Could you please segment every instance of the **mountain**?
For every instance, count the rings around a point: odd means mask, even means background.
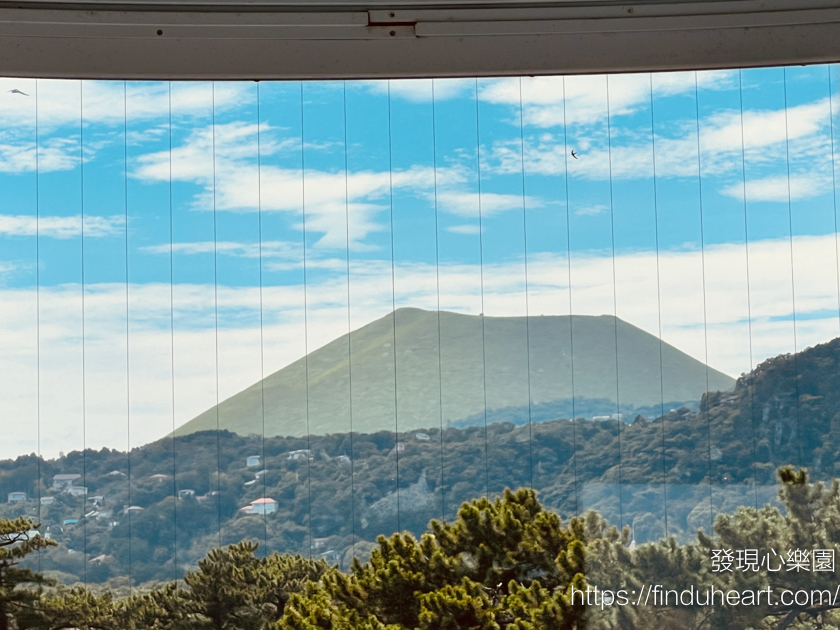
[[[24,492],[27,500],[0,504],[0,517],[37,516],[42,530],[60,544],[38,556],[39,568],[65,582],[124,584],[129,572],[134,583],[179,578],[212,548],[246,539],[259,541],[265,550],[319,555],[346,568],[353,554],[364,554],[379,535],[405,529],[420,534],[432,518],[451,518],[461,502],[525,485],[535,488],[543,505],[565,518],[594,508],[614,524],[632,525],[637,543],[672,535],[685,542],[721,512],[732,513],[741,505],[763,505],[776,500],[776,469],[786,465],[807,467],[811,480],[830,480],[840,473],[840,338],[794,354],[770,358],[739,379],[733,391],[705,393],[696,410],[680,407],[652,420],[636,416],[632,421],[555,419],[523,426],[501,421],[482,426],[435,428],[401,433],[398,447],[393,429],[367,433],[336,433],[303,437],[266,437],[213,430],[166,438],[125,452],[110,449],[75,451],[51,461],[32,454],[0,462],[0,496]],[[80,475],[76,484],[89,489],[85,497],[55,486],[55,475]],[[277,501],[276,511],[264,515],[247,507],[263,496]]]
[[[696,404],[705,392],[730,390],[736,382],[732,378],[696,360],[645,331],[612,316],[484,317],[403,307],[329,343],[197,416],[176,430],[176,436],[219,427],[242,435],[261,434],[268,436],[300,436],[352,431],[409,430],[435,426],[484,424],[484,420],[509,419],[520,425],[534,409],[547,418],[570,415],[574,398],[575,415],[592,416],[655,410]]]

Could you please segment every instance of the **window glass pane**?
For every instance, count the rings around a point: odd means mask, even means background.
[[[332,564],[339,562],[352,543],[353,498],[350,471],[345,458],[350,457],[350,440],[346,438],[351,429],[351,366],[348,339],[348,257],[347,153],[345,143],[345,91],[342,83],[320,83],[304,85],[304,202],[306,273],[306,331],[309,354],[306,362],[309,430],[310,434],[311,514],[311,555],[326,559]],[[335,509],[317,509],[327,503],[334,505]]]
[[[487,490],[487,455],[485,406],[484,347],[482,328],[482,280],[480,226],[478,210],[477,126],[477,82],[464,79],[435,80],[436,151],[439,261],[441,372],[441,402],[444,425],[443,444],[444,516],[451,519],[463,501],[486,495]]]
[[[615,335],[617,351],[618,407],[624,430],[621,443],[622,485],[622,506],[625,514],[624,523],[630,525],[632,539],[638,544],[660,539],[666,535],[667,496],[662,477],[663,448],[662,437],[663,393],[662,344],[660,340],[659,311],[660,306],[657,213],[652,127],[651,75],[609,76],[610,116],[610,170],[613,205],[615,295],[617,324]],[[638,100],[633,108],[628,108],[621,102],[629,94]]]
[[[38,114],[39,179],[38,183],[40,306],[40,348],[39,365],[41,454],[46,458],[57,458],[54,465],[43,467],[42,473],[48,494],[57,497],[42,513],[43,529],[52,534],[60,546],[42,555],[41,569],[62,571],[67,574],[67,581],[85,581],[84,530],[79,524],[85,512],[84,497],[76,495],[84,485],[84,425],[82,332],[82,212],[81,189],[81,84],[73,81],[39,81],[37,86]]]
[[[129,469],[110,465],[105,472],[108,489],[97,517],[104,522],[110,521],[112,541],[131,524],[130,542],[125,532],[124,543],[131,543],[131,577],[135,586],[163,575],[173,579],[183,574],[176,551],[190,524],[185,522],[179,532],[177,519],[181,503],[187,499],[188,493],[180,493],[179,477],[185,470],[175,457],[173,393],[172,279],[170,182],[168,175],[170,142],[169,85],[160,83],[128,83],[125,87],[125,153],[127,162],[126,201],[128,212],[127,262],[128,266],[128,417]],[[131,495],[120,501],[110,493],[129,472]],[[140,175],[151,154],[164,173],[153,179]],[[144,507],[143,512],[133,511],[121,516],[123,505]],[[150,443],[154,445],[142,451],[138,448]]]
[[[261,230],[263,247],[262,270],[263,294],[263,357],[265,378],[259,392],[265,414],[265,465],[256,471],[266,471],[254,485],[263,485],[266,496],[278,501],[276,515],[266,519],[267,552],[309,553],[309,507],[308,460],[300,455],[309,445],[306,411],[306,375],[303,358],[306,354],[306,336],[299,333],[305,327],[303,248],[302,97],[300,83],[260,83],[260,114]]]
[[[528,335],[530,325],[526,300],[527,272],[525,261],[525,213],[522,110],[521,105],[521,83],[518,78],[479,81],[478,136],[480,159],[481,262],[482,268],[484,353],[487,421],[488,492],[496,496],[506,488],[530,486],[532,453],[530,448],[531,410],[529,395]],[[521,443],[515,440],[520,435],[528,440]]]
[[[785,114],[785,72],[781,69],[760,69],[742,71],[744,122],[747,237],[749,261],[753,356],[757,366],[766,358],[795,352],[793,272],[792,268],[791,209],[788,203],[788,156]],[[777,467],[786,464],[799,465],[801,456],[797,428],[797,402],[794,395],[787,399],[782,417],[775,416],[770,425],[770,407],[761,402],[762,393],[755,389],[752,396],[759,400],[755,415],[761,414],[761,425],[756,438],[757,484],[775,484]],[[788,360],[779,365],[779,375],[789,383],[793,383],[797,369],[793,360]]]
[[[744,589],[766,581],[775,590],[827,583],[815,569],[743,569],[747,550],[788,566],[805,552],[832,551],[835,493],[802,483],[832,481],[838,473],[836,401],[840,299],[837,217],[840,76],[836,64],[809,67],[572,77],[237,83],[3,80],[0,95],[0,390],[0,520],[25,515],[57,544],[23,562],[65,585],[82,585],[120,599],[182,579],[215,549],[244,541],[260,543],[256,556],[291,552],[348,570],[370,557],[380,535],[424,534],[432,518],[451,523],[464,501],[501,500],[504,488],[534,488],[543,507],[585,531],[583,576],[599,589],[684,584]],[[606,607],[589,621],[619,627],[794,625],[793,608],[688,607],[659,600],[655,606]],[[501,605],[510,582],[476,585],[481,610]],[[726,546],[744,552],[729,574],[712,556]],[[468,573],[476,556],[460,543],[453,561]],[[827,610],[811,608],[816,623],[836,623]],[[268,615],[279,604],[262,602],[247,614]],[[178,585],[181,605],[195,581]],[[508,559],[488,562],[491,577]]]
[[[618,410],[616,336],[613,254],[613,211],[610,186],[607,81],[602,77],[569,77],[565,79],[566,103],[567,145],[571,158],[568,162],[569,194],[568,204],[571,271],[572,327],[571,333],[574,346],[575,415],[589,421],[578,424],[583,450],[578,452],[577,464],[583,472],[580,502],[581,511],[596,509],[613,523],[624,525],[620,495],[621,479],[620,443],[623,423]],[[602,175],[596,179],[591,176],[596,167]]]
[[[41,480],[43,466],[40,460],[38,360],[39,356],[38,253],[38,160],[36,129],[36,102],[34,98],[12,99],[7,90],[17,88],[28,94],[35,94],[36,82],[32,80],[3,80],[0,85],[7,97],[3,105],[3,139],[6,144],[17,147],[17,153],[0,159],[0,182],[6,202],[0,217],[11,224],[0,235],[0,248],[3,252],[0,275],[4,288],[4,305],[0,312],[0,333],[3,339],[6,361],[0,361],[0,380],[3,384],[0,405],[0,418],[17,418],[17,430],[7,434],[0,457],[14,461],[13,474],[6,478],[0,491],[0,501],[8,502],[9,516],[26,515],[37,523],[43,521],[40,498],[46,494]],[[39,529],[45,534],[46,525]]]
[[[396,345],[397,404],[401,441],[405,444],[400,475],[406,483],[405,501],[401,500],[401,526],[419,536],[432,518],[442,519],[441,402],[441,347],[439,329],[438,249],[435,158],[435,125],[437,121],[433,116],[433,85],[431,80],[390,81],[391,147],[393,194],[393,237]]]
[[[533,487],[539,490],[541,500],[564,517],[579,515],[579,489],[576,463],[578,426],[576,422],[570,309],[568,220],[566,202],[566,162],[571,159],[567,150],[563,104],[564,82],[562,77],[522,78],[523,117],[526,258],[528,273],[527,302],[530,316],[528,326],[530,381],[531,426],[522,428],[515,438],[521,455],[527,445],[531,460],[531,476]]]
[[[359,435],[354,438],[354,507],[358,520],[358,543],[372,543],[380,533],[388,535],[402,529],[400,491],[409,485],[400,475],[399,462],[405,443],[400,439],[396,386],[394,287],[391,263],[392,242],[391,197],[393,186],[390,175],[391,155],[390,151],[389,96],[385,83],[372,92],[356,84],[348,84],[346,109],[348,187],[350,232],[349,237],[349,314],[351,334],[350,344],[352,391],[353,428]],[[368,544],[356,548],[356,554],[363,554],[372,547]],[[342,244],[347,243],[346,234],[335,234]]]
[[[161,154],[162,165],[147,157],[146,172],[149,178],[171,179],[172,211],[172,241],[174,336],[174,392],[176,423],[194,419],[189,428],[179,427],[175,433],[175,451],[178,490],[191,489],[195,492],[189,499],[178,503],[176,551],[179,564],[192,566],[210,550],[220,545],[219,460],[217,365],[217,348],[216,235],[213,206],[214,179],[213,126],[214,103],[221,105],[221,98],[214,98],[213,85],[209,83],[172,84],[171,98],[172,118],[172,155]]]
[[[83,351],[84,454],[81,490],[73,490],[84,515],[78,526],[84,533],[84,582],[102,582],[111,577],[133,577],[133,555],[137,554],[136,570],[139,581],[149,580],[148,569],[140,559],[149,557],[155,545],[148,535],[130,542],[134,515],[129,513],[123,524],[119,567],[105,559],[109,552],[108,535],[112,528],[107,518],[100,518],[100,507],[106,510],[104,489],[110,470],[118,469],[128,473],[129,423],[127,295],[126,184],[125,83],[83,81],[81,85],[83,156],[82,171],[83,251]],[[112,485],[108,500],[121,504],[129,499],[127,476]],[[116,445],[119,454],[112,458],[110,452],[101,450],[106,445]],[[155,481],[138,479],[137,489]]]

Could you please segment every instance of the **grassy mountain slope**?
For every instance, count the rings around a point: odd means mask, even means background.
[[[309,432],[314,435],[353,431],[406,430],[457,423],[467,418],[482,418],[486,410],[525,408],[535,405],[565,401],[597,401],[585,407],[591,415],[615,413],[617,400],[624,411],[666,403],[698,401],[705,391],[731,390],[735,381],[636,327],[610,316],[481,317],[451,313],[402,308],[331,342],[210,409],[178,428],[176,436],[215,428],[219,427],[242,435],[262,434],[265,415],[265,436],[302,436]]]

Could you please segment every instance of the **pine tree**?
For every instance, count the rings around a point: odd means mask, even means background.
[[[583,522],[575,519],[565,528],[557,516],[541,508],[533,490],[506,491],[503,497],[494,500],[480,499],[464,504],[452,524],[432,521],[431,530],[418,540],[407,532],[380,539],[367,564],[355,562],[349,575],[334,573],[306,593],[292,598],[278,627],[283,630],[310,630],[336,628],[394,629],[415,628],[498,630],[505,628],[563,630],[584,627],[584,608],[571,602],[570,589],[573,584],[579,588],[584,582]]]
[[[55,544],[54,542],[32,533],[39,527],[28,519],[22,517],[14,520],[0,519],[0,630],[8,630],[10,626],[10,618],[15,615],[28,614],[38,603],[41,586],[50,582],[28,568],[22,568],[18,566],[28,555]]]

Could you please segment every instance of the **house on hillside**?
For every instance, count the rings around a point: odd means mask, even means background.
[[[311,452],[309,449],[300,449],[289,452],[286,459],[294,461],[301,460],[312,459]]]
[[[26,492],[18,491],[16,492],[8,493],[7,503],[14,503],[26,501],[27,497]]]
[[[271,498],[262,498],[251,502],[250,505],[241,508],[241,511],[247,514],[269,514],[277,511],[278,507],[278,502]]]
[[[83,496],[87,495],[88,491],[88,487],[71,485],[65,488],[64,492],[72,496],[76,497]]]
[[[165,481],[170,478],[170,475],[164,474],[154,474],[149,477],[150,479],[159,483],[163,483]]]
[[[191,497],[195,497],[195,491],[192,489],[179,489],[178,492],[178,498],[182,500]]]
[[[55,502],[53,501],[55,500],[53,496],[44,496],[40,498],[40,504],[43,505],[51,505]]]
[[[252,456],[247,457],[246,462],[247,467],[252,467],[259,466],[260,464],[260,456],[256,455],[252,455]]]
[[[81,478],[81,474],[70,473],[68,474],[57,474],[53,476],[52,490],[59,492],[65,491],[68,488],[73,485],[75,481]]]
[[[122,510],[123,514],[138,513],[136,512],[142,511],[145,509],[139,506],[127,506]]]
[[[405,451],[406,445],[404,442],[397,442],[395,446],[389,453],[389,455],[396,453],[398,454],[401,453]]]

